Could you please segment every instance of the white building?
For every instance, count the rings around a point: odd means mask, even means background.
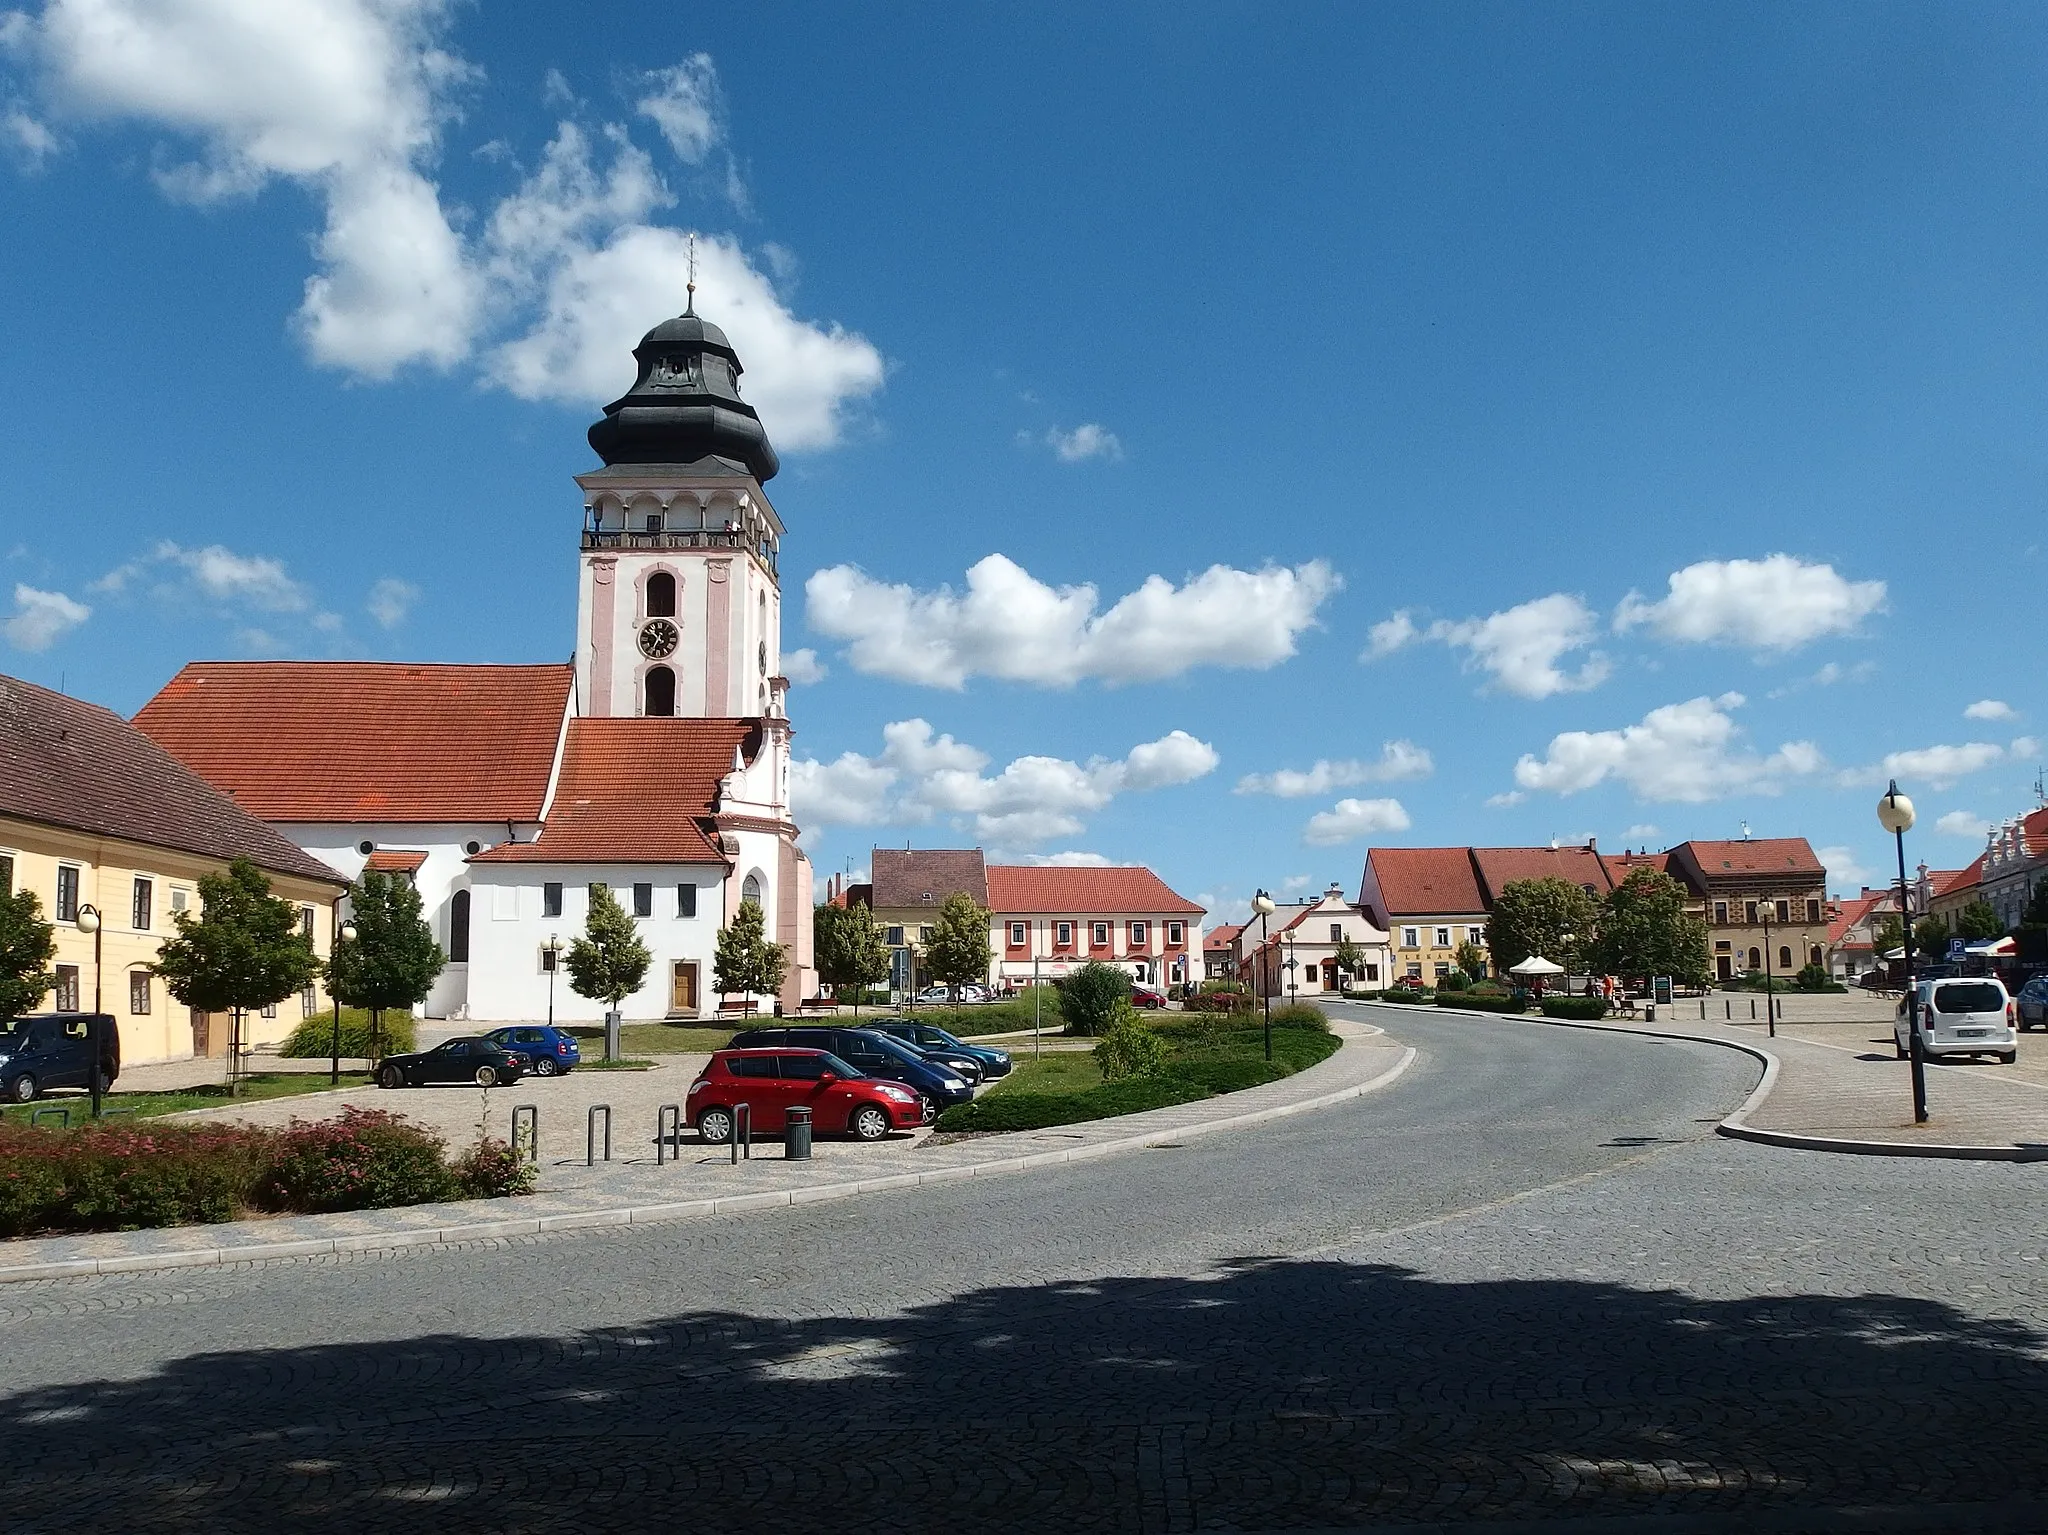
[[[1381,989],[1393,980],[1388,930],[1378,927],[1364,910],[1347,902],[1341,886],[1332,884],[1323,896],[1306,904],[1281,907],[1263,922],[1255,915],[1239,935],[1240,975],[1252,978],[1256,995],[1315,998],[1342,990],[1345,978],[1340,972],[1338,950],[1347,940],[1360,951],[1360,970],[1348,977],[1352,985]]]
[[[719,1005],[710,987],[716,935],[746,897],[756,898],[791,961],[779,1004],[789,1009],[816,987],[811,951],[812,874],[789,813],[790,735],[780,663],[779,545],[785,529],[762,487],[780,468],[753,409],[739,398],[740,362],[722,332],[689,312],[654,328],[636,348],[637,382],[588,433],[604,467],[581,476],[578,625],[571,663],[534,666],[442,666],[399,663],[191,663],[137,715],[136,725],[251,811],[348,876],[375,866],[411,876],[450,962],[427,1005],[429,1014],[493,1022],[544,1017],[549,1007],[548,939],[569,943],[582,929],[592,882],[612,886],[656,957],[646,986],[622,1006],[628,1019],[697,1015]],[[552,993],[556,1017],[597,1018],[602,1006],[574,996],[563,977]]]
[[[999,986],[1013,990],[1039,979],[1052,982],[1091,961],[1102,961],[1127,970],[1138,984],[1164,988],[1200,981],[1204,908],[1173,891],[1151,869],[1140,866],[1067,867],[988,865],[986,871],[991,919],[994,976]]]

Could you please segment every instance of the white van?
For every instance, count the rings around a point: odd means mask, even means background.
[[[1960,977],[1917,982],[1912,999],[1919,1012],[1922,1030],[1922,1049],[1928,1058],[1993,1054],[2006,1065],[2017,1061],[2017,1039],[2014,1004],[2002,983],[1993,977]],[[1895,1015],[1894,1036],[1899,1059],[1908,1058],[1910,1021],[1907,1002],[1902,1000]]]

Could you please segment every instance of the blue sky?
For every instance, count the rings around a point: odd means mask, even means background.
[[[792,700],[814,856],[830,872],[891,841],[1143,861],[1228,914],[1256,887],[1354,886],[1373,842],[1665,844],[1689,836],[1806,835],[1850,889],[1886,855],[1871,809],[1889,771],[1922,805],[1912,855],[1956,867],[1981,847],[1981,824],[2031,807],[2048,707],[2038,640],[2048,384],[2043,15],[2037,7],[1038,7],[611,6],[601,28],[567,6],[364,0],[44,0],[0,21],[1,668],[132,712],[187,658],[262,655],[525,661],[569,654],[584,428],[630,377],[630,340],[681,304],[683,231],[702,235],[702,311],[731,331],[786,470],[769,489],[786,522],[787,647],[816,657]]]

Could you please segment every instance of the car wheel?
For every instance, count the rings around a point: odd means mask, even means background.
[[[404,1075],[397,1067],[388,1065],[379,1071],[378,1082],[380,1087],[387,1090],[397,1090],[406,1086]]]
[[[2010,1051],[1998,1053],[1996,1057],[1999,1062],[2006,1065],[2017,1065],[2018,1055],[2017,1049]]]
[[[699,1114],[696,1124],[700,1138],[705,1144],[714,1145],[726,1144],[732,1139],[734,1128],[733,1116],[730,1110],[720,1107],[706,1108]]]
[[[9,1085],[8,1093],[16,1102],[25,1103],[34,1101],[38,1094],[38,1085],[33,1074],[24,1074]]]
[[[878,1106],[870,1104],[857,1109],[849,1119],[849,1130],[855,1139],[865,1142],[875,1142],[885,1137],[891,1129],[890,1117]]]
[[[493,1066],[485,1065],[477,1068],[473,1079],[478,1086],[488,1088],[496,1085],[499,1079],[498,1071]]]
[[[534,1064],[534,1074],[543,1077],[551,1077],[557,1074],[557,1067],[552,1057],[542,1056]]]
[[[1897,1059],[1904,1060],[1908,1059],[1910,1055],[1909,1049],[1904,1045],[1898,1044],[1895,1038],[1895,1049]]]

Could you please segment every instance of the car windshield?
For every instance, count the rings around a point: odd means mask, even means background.
[[[959,1039],[943,1029],[932,1027],[920,1028],[920,1042],[930,1046],[941,1047],[963,1050],[967,1048]]]
[[[2002,1010],[2005,1000],[1999,986],[1993,982],[1973,982],[1938,986],[1934,993],[1934,1007],[1937,1012],[1945,1014],[1995,1012]]]

